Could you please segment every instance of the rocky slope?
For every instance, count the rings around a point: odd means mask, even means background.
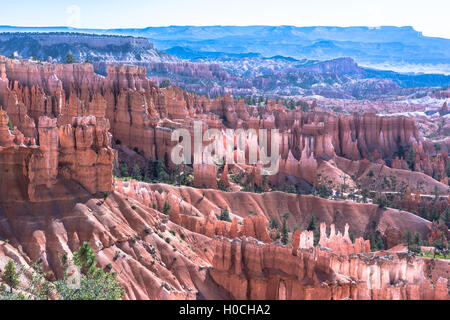
[[[72,117],[93,115],[109,120],[114,140],[140,152],[147,158],[161,159],[170,154],[174,142],[170,141],[171,130],[184,127],[193,133],[193,120],[203,120],[203,127],[216,128],[223,131],[227,128],[258,128],[269,129],[276,128],[280,130],[280,174],[270,178],[272,184],[282,184],[286,176],[294,176],[297,182],[305,181],[310,184],[316,184],[316,175],[324,160],[336,168],[330,159],[337,156],[356,161],[367,159],[382,163],[386,162],[396,169],[406,166],[395,157],[406,158],[407,154],[405,150],[414,149],[416,154],[415,170],[433,176],[438,172],[443,172],[448,164],[447,147],[445,141],[439,144],[443,154],[436,159],[435,143],[422,137],[415,126],[414,119],[407,117],[381,117],[369,112],[363,114],[341,115],[325,112],[306,113],[299,110],[288,110],[278,102],[269,99],[266,106],[248,106],[243,101],[228,96],[212,99],[185,92],[175,87],[160,89],[146,77],[144,67],[109,65],[106,78],[94,73],[91,64],[60,65],[33,63],[2,58],[0,73],[2,79],[0,101],[12,121],[25,136],[36,138],[37,132],[36,126],[39,116],[58,117],[58,125],[72,124]],[[430,179],[432,188],[436,185],[445,194],[449,189]]]
[[[146,62],[177,61],[177,59],[169,55],[155,49],[148,39],[128,36],[100,35],[84,33],[58,32],[38,33],[28,32],[24,33],[16,32],[5,32],[0,34],[0,48],[3,55],[14,56],[17,58],[31,58],[44,61],[52,61],[62,63],[66,62],[66,54],[71,53],[75,61],[82,62],[87,60],[94,63],[99,61],[112,63],[116,62],[121,63]]]
[[[2,237],[9,240],[0,242],[2,264],[9,258],[26,265],[40,258],[55,277],[62,277],[61,256],[65,253],[70,257],[83,241],[88,241],[98,254],[100,266],[118,273],[118,279],[126,289],[125,299],[193,299],[197,298],[278,299],[447,299],[446,279],[441,277],[434,280],[437,287],[432,287],[432,280],[423,275],[427,266],[421,259],[403,255],[380,253],[380,257],[368,251],[371,247],[357,238],[353,245],[349,238],[349,228],[345,225],[345,232],[336,234],[333,224],[329,235],[325,232],[326,224],[321,225],[320,247],[312,247],[312,235],[299,242],[294,248],[282,246],[266,239],[269,244],[265,245],[253,238],[264,240],[266,221],[261,225],[255,223],[258,219],[249,216],[241,205],[233,214],[233,221],[242,220],[242,225],[231,223],[227,226],[213,218],[208,209],[217,208],[216,203],[222,204],[227,193],[207,192],[212,199],[199,200],[202,190],[132,182],[119,183],[107,199],[93,197],[84,190],[65,181],[65,189],[59,188],[60,196],[54,196],[51,200],[34,203],[2,202]],[[159,211],[167,198],[173,205],[169,217]],[[427,227],[426,223],[418,221],[418,226]],[[230,237],[213,239],[217,235]],[[199,224],[193,224],[191,219],[198,220]]]
[[[299,110],[289,111],[271,99],[265,107],[253,107],[229,96],[212,99],[185,92],[175,87],[160,89],[146,77],[143,67],[115,65],[108,66],[106,78],[95,73],[91,64],[60,65],[26,62],[0,57],[0,166],[2,186],[0,197],[0,269],[10,257],[17,263],[29,265],[39,259],[54,278],[61,278],[64,272],[59,260],[64,253],[70,258],[83,241],[88,241],[98,254],[100,267],[117,272],[119,281],[126,289],[125,299],[222,299],[226,298],[329,299],[448,299],[448,274],[434,272],[430,277],[426,271],[431,267],[422,258],[371,252],[369,243],[358,237],[353,243],[349,235],[364,236],[374,228],[387,238],[387,229],[410,230],[427,238],[436,233],[430,222],[406,211],[379,208],[375,205],[325,199],[310,195],[298,195],[275,191],[259,194],[248,192],[224,192],[216,190],[119,180],[112,175],[116,152],[112,147],[113,142],[138,152],[146,159],[163,159],[170,154],[175,143],[170,138],[175,127],[193,131],[193,120],[202,120],[205,127],[223,130],[230,128],[278,128],[281,133],[280,173],[269,178],[273,188],[293,178],[318,187],[319,172],[340,175],[353,169],[344,162],[359,164],[371,157],[380,164],[393,159],[400,146],[415,148],[419,157],[418,164],[426,163],[427,141],[417,131],[412,120],[404,117],[379,117],[372,113],[343,116],[325,112],[305,113]],[[276,230],[267,226],[271,220],[281,222],[286,211],[291,213],[287,219],[289,228],[306,229],[314,213],[321,224],[319,245],[314,247],[312,232],[290,232],[288,247],[276,240]],[[195,184],[218,187],[216,165],[200,164],[193,168]],[[243,164],[223,167],[221,181],[230,183],[227,172],[249,172],[255,184],[263,184],[259,165]],[[447,196],[448,186],[430,178],[440,194]],[[231,222],[217,219],[224,209],[229,209]],[[255,145],[255,140],[247,139],[247,146]]]
[[[292,96],[305,95],[310,96],[319,95],[323,97],[353,99],[405,96],[415,92],[411,87],[427,87],[448,86],[450,77],[443,75],[429,74],[419,75],[407,74],[363,68],[351,58],[341,58],[323,61],[286,57],[281,55],[268,57],[264,57],[259,54],[223,54],[212,52],[186,55],[186,49],[167,51],[175,55],[168,54],[155,49],[148,39],[141,37],[122,36],[106,32],[98,33],[90,31],[94,33],[64,32],[8,32],[0,33],[0,49],[5,56],[64,63],[69,52],[77,62],[90,61],[94,66],[95,72],[106,75],[107,64],[137,64],[145,67],[149,77],[158,82],[166,80],[189,91],[212,95],[231,93],[235,95],[249,95]]]
[[[375,28],[367,27],[348,27],[316,26],[306,27],[284,26],[263,26],[183,26],[151,27],[139,29],[77,29],[71,28],[70,31],[133,36],[146,37],[162,50],[168,49],[179,46],[188,51],[200,52],[204,55],[210,53],[216,56],[222,54],[234,55],[259,54],[265,57],[270,57],[278,55],[300,59],[304,58],[326,60],[345,56],[354,58],[357,62],[368,66],[398,70],[402,72],[437,72],[449,74],[450,70],[448,49],[450,40],[425,36],[420,32],[409,26],[400,27],[384,26]],[[46,32],[50,31],[67,32],[67,27],[27,27],[1,26],[0,31],[13,32],[22,32],[27,31]]]
[[[240,240],[216,239],[216,251],[210,276],[235,299],[281,299],[331,300],[352,299],[357,300],[442,299],[448,299],[447,281],[441,277],[434,287],[430,280],[425,280],[423,273],[423,261],[412,261],[410,257],[397,254],[386,254],[376,255],[359,253],[355,255],[337,255],[333,253],[319,248],[298,250],[296,255],[291,254],[291,249],[274,245],[266,245],[247,239]]]
[[[410,230],[422,234],[425,239],[431,231],[431,223],[409,212],[390,209],[383,210],[372,204],[364,204],[347,201],[333,201],[309,195],[297,195],[280,192],[271,192],[260,194],[245,192],[226,192],[208,189],[200,189],[189,187],[174,187],[164,184],[152,184],[117,181],[117,190],[138,201],[150,207],[156,202],[152,198],[152,194],[155,194],[157,203],[156,208],[162,211],[166,196],[171,208],[171,219],[192,228],[193,231],[203,234],[207,233],[204,228],[208,222],[213,225],[210,227],[220,235],[228,236],[233,222],[227,223],[216,219],[216,215],[220,215],[222,208],[228,208],[230,212],[230,218],[235,218],[240,222],[247,218],[251,224],[260,224],[254,220],[254,215],[264,218],[265,223],[273,219],[281,223],[284,212],[290,212],[287,222],[292,227],[296,226],[301,230],[306,230],[313,214],[320,221],[329,225],[334,224],[338,230],[344,230],[347,224],[353,236],[362,237],[374,221],[382,233],[389,228],[397,228],[402,231]],[[242,229],[240,235],[250,236],[263,240],[265,236],[256,236],[265,232],[265,227],[258,232],[247,234]],[[201,217],[208,219],[204,222]],[[197,213],[200,218],[195,219]]]

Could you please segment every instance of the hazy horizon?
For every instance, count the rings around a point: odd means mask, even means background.
[[[275,2],[267,0],[230,0],[225,3],[221,1],[194,0],[190,1],[174,0],[162,2],[158,1],[130,0],[124,5],[123,1],[115,0],[106,1],[64,0],[54,3],[49,0],[38,1],[24,0],[19,7],[16,3],[2,3],[3,10],[2,25],[22,27],[73,27],[83,29],[141,29],[149,27],[188,26],[283,26],[308,27],[370,27],[391,26],[400,27],[409,26],[426,36],[450,39],[450,26],[447,22],[447,14],[450,4],[442,0],[430,0],[425,3],[418,0],[407,1],[403,0],[396,1],[380,0],[376,2],[368,0],[350,0],[342,1],[322,0],[311,3],[306,1],[282,0]]]

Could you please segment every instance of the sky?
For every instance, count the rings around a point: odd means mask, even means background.
[[[211,25],[282,25],[305,26],[368,26],[373,27],[385,25],[394,26],[412,26],[427,36],[450,38],[450,22],[449,24],[450,1],[446,0],[286,0],[142,0],[26,0],[18,1],[0,0],[0,25],[27,26],[67,26],[83,28],[143,28],[151,26],[190,25],[206,26]]]

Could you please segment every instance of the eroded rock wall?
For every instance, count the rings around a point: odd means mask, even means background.
[[[440,299],[445,300],[449,298],[447,286],[448,279],[440,277],[435,284],[424,276],[423,261],[414,258],[406,255],[390,255],[378,256],[371,254],[345,255],[339,255],[328,249],[323,249],[319,246],[309,249],[298,250],[297,255],[293,255],[290,248],[272,244],[264,244],[251,239],[230,240],[218,237],[215,241],[216,250],[212,266],[209,272],[214,281],[229,293],[235,299],[280,299],[339,300],[344,299],[367,300]]]

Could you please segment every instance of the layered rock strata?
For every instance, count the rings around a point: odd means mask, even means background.
[[[417,260],[410,256],[399,254],[374,255],[370,253],[362,254],[339,255],[328,249],[324,249],[319,246],[313,248],[298,250],[294,256],[289,248],[271,244],[264,244],[248,238],[232,240],[218,237],[215,241],[216,250],[210,274],[213,280],[222,288],[230,294],[232,298],[241,300],[252,299],[276,299],[339,300],[346,299],[363,300],[438,299],[445,300],[449,298],[447,286],[448,278],[439,277],[434,283],[424,275],[424,262]]]

